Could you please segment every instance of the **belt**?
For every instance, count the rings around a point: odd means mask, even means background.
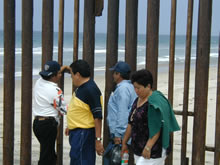
[[[56,119],[53,117],[49,116],[45,117],[47,116],[35,116],[35,119],[40,121],[45,120],[52,119]]]

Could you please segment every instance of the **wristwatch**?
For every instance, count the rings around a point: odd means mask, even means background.
[[[96,137],[95,140],[100,141],[103,139],[100,137]]]
[[[145,148],[149,153],[151,150],[151,148],[147,146],[145,146]]]

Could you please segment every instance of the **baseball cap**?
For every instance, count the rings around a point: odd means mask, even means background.
[[[131,68],[130,67],[126,62],[120,61],[118,62],[111,68],[109,68],[109,70],[118,72],[122,74],[127,74],[131,72]]]
[[[44,64],[44,68],[39,74],[42,76],[48,77],[54,73],[59,71],[60,70],[60,66],[58,62],[54,61],[47,61],[45,65]]]

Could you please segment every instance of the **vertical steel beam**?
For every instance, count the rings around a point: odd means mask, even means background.
[[[126,3],[126,20],[125,39],[125,61],[131,66],[131,70],[134,71],[136,71],[137,65],[137,34],[138,16],[138,0],[127,0]],[[130,150],[129,155],[129,160],[128,164],[131,165],[129,164],[133,165],[134,159],[134,155],[132,150]]]
[[[216,123],[215,140],[215,152],[214,161],[214,165],[219,165],[220,163],[220,140],[219,142],[220,136],[220,130],[219,132],[220,128],[220,34],[219,37],[219,48],[218,65],[218,70],[217,87],[217,92],[216,109]]]
[[[211,27],[212,5],[212,0],[206,1],[208,0],[200,0],[199,5],[198,31],[197,38],[197,54],[196,65],[195,88],[195,97],[194,110],[195,116],[194,114],[193,136],[192,161],[192,165],[204,165],[205,161],[205,152],[206,130],[206,125],[207,105],[208,85],[209,75],[210,43],[211,31]]]
[[[187,117],[188,109],[189,90],[190,73],[191,55],[191,50],[192,32],[193,13],[193,6],[194,0],[188,0],[188,6],[187,25],[187,29],[186,44],[185,63],[184,82],[184,89],[183,104],[183,108],[182,127],[182,133],[181,152],[181,165],[185,165],[188,164],[186,157],[187,147],[187,131],[188,115]]]
[[[172,0],[171,14],[171,18],[170,35],[170,48],[169,65],[169,73],[168,94],[168,98],[172,106],[173,104],[173,98],[174,80],[174,73],[175,55],[175,45],[176,27],[176,0]],[[168,157],[166,163],[167,164],[171,165],[173,164],[172,159],[173,161],[173,152],[171,152]],[[173,147],[173,134],[171,134],[171,144]]]
[[[104,5],[104,0],[95,0],[95,16],[102,16],[102,13]]]
[[[42,68],[48,60],[52,60],[53,54],[53,7],[54,1],[52,0],[43,0],[43,6],[42,23]]]
[[[33,54],[33,4],[33,0],[23,0],[22,3],[22,92],[21,113],[21,145],[20,160],[20,164],[22,165],[31,164],[32,142],[31,144],[32,134],[32,110],[31,112],[32,106],[32,76]]]
[[[104,142],[103,140],[104,147],[106,147],[108,143],[109,134],[108,129],[107,122],[106,117],[107,119],[107,108],[108,100],[112,91],[114,87],[113,83],[112,72],[109,71],[109,68],[113,66],[117,62],[118,58],[118,36],[119,26],[118,28],[119,22],[119,0],[108,0],[108,13],[107,32],[107,43],[106,48],[107,46],[106,61],[106,65],[105,84],[105,99],[104,118]]]
[[[15,86],[15,0],[4,0],[4,98],[3,96],[4,102],[4,106],[3,133],[3,164],[6,165],[13,165],[14,155],[14,114]]]
[[[125,60],[131,67],[132,71],[134,71],[136,70],[137,62],[137,27],[138,21],[137,23],[138,11],[138,0],[127,0],[126,3],[126,25],[125,34],[126,32],[125,41]]]
[[[95,43],[94,45],[95,39],[95,0],[85,0],[84,3],[84,24],[83,41],[83,59],[87,61],[89,64],[91,68],[91,76],[93,79],[94,75],[94,51]]]
[[[73,52],[73,61],[79,60],[78,59],[78,51],[79,35],[79,7],[80,3],[79,0],[75,0],[74,3],[74,36],[73,49],[74,47]]]
[[[146,68],[151,72],[153,76],[154,84],[153,88],[154,90],[157,89],[157,83],[158,65],[158,51],[159,33],[159,14],[160,4],[160,0],[148,0],[147,19],[147,28],[146,55]]]
[[[59,26],[58,43],[58,61],[61,66],[63,65],[63,49],[64,27],[64,0],[60,0],[59,3]],[[57,164],[59,165],[63,165],[63,117],[61,117],[60,120],[60,124],[58,128],[57,143]],[[64,91],[64,75],[62,75],[62,77],[59,83],[59,87]]]

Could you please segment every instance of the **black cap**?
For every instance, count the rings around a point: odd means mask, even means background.
[[[45,65],[44,66],[44,70],[42,70],[39,74],[42,76],[48,77],[52,75],[54,73],[59,71],[60,70],[60,66],[58,62],[54,61],[47,61]]]

